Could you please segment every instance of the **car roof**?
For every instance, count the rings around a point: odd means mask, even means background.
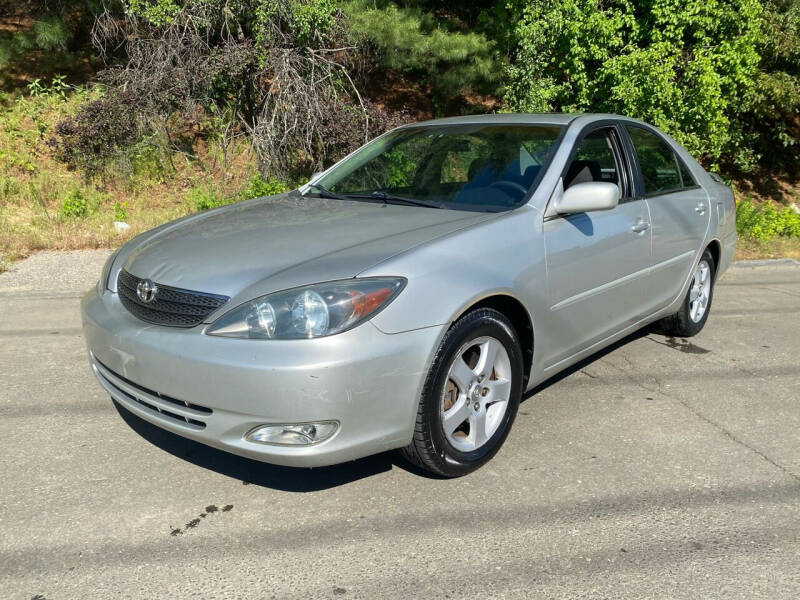
[[[493,113],[441,118],[412,123],[402,127],[411,127],[436,125],[477,124],[506,124],[529,125],[556,125],[565,126],[579,118],[583,121],[588,122],[607,119],[621,119],[631,121],[637,121],[620,115],[593,113]]]

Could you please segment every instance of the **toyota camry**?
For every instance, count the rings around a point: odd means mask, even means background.
[[[651,322],[670,335],[693,336],[703,328],[712,305],[714,283],[730,264],[736,242],[733,192],[669,136],[643,122],[614,115],[504,114],[441,119],[403,126],[378,137],[292,192],[230,205],[168,223],[132,239],[110,257],[97,284],[82,300],[83,323],[93,374],[118,405],[159,427],[225,451],[271,463],[309,467],[333,464],[399,448],[408,460],[441,476],[463,476],[493,458],[509,434],[523,394],[578,361]]]

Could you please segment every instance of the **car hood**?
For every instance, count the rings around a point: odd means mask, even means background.
[[[124,259],[124,268],[135,276],[152,279],[159,284],[229,296],[243,301],[265,293],[311,283],[353,277],[362,271],[390,257],[422,243],[489,218],[491,214],[369,202],[325,199],[295,195],[281,195],[232,205],[193,217],[159,230],[142,240]]]

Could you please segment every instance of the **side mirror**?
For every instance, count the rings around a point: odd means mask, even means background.
[[[616,184],[604,182],[586,182],[573,185],[566,190],[556,199],[554,207],[557,214],[570,214],[613,209],[617,206],[620,196],[620,189]]]

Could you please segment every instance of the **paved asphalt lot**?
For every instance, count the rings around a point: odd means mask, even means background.
[[[460,481],[425,478],[392,453],[328,469],[296,470],[250,462],[172,436],[117,411],[90,374],[79,325],[79,293],[95,279],[105,252],[39,254],[0,277],[0,598],[222,597],[227,598],[799,598],[800,586],[800,265],[732,269],[719,285],[707,329],[689,343],[644,331],[585,363],[525,400],[506,446],[489,465]]]

